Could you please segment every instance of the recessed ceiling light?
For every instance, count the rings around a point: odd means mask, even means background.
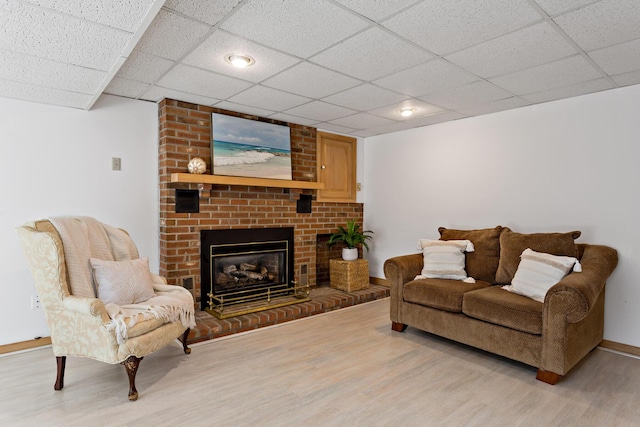
[[[414,113],[415,109],[413,108],[402,108],[404,109],[400,109],[399,112],[403,117],[408,117],[412,115]]]
[[[225,56],[225,61],[229,63],[238,68],[244,68],[253,65],[256,61],[251,57],[246,55],[238,54],[229,54]]]

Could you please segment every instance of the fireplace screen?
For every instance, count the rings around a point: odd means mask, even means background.
[[[229,314],[229,306],[244,304],[253,306],[245,308],[244,312],[258,311],[254,306],[263,304],[259,307],[273,307],[273,299],[294,296],[299,297],[297,289],[294,285],[292,276],[293,266],[293,228],[284,228],[207,230],[201,231],[201,309],[221,317],[223,309]]]
[[[210,263],[213,293],[217,295],[233,292],[244,291],[262,287],[266,284],[277,285],[289,282],[286,265],[286,255],[289,249],[287,241],[272,241],[270,242],[258,242],[242,244],[222,245],[210,245],[210,251],[211,263]]]

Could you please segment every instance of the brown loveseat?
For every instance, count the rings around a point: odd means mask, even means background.
[[[391,305],[390,314],[393,330],[403,332],[407,325],[528,364],[538,368],[537,379],[553,385],[603,340],[605,282],[617,265],[617,251],[605,246],[573,243],[581,232],[520,234],[503,227],[481,230],[456,230],[440,228],[441,240],[469,239],[475,246],[475,252],[466,253],[465,266],[468,275],[476,279],[475,283],[444,279],[414,279],[423,269],[423,253],[393,257],[385,262],[384,271],[391,288]],[[572,272],[546,292],[543,303],[502,289],[502,285],[509,284],[517,269],[520,255],[525,248],[550,254],[576,257],[582,265],[582,272]]]

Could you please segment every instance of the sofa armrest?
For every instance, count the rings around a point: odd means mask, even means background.
[[[385,277],[391,284],[402,285],[407,282],[412,280],[421,273],[423,266],[423,256],[421,252],[416,254],[404,255],[391,258],[385,261],[384,268]]]
[[[593,245],[585,245],[580,262],[582,266],[582,272],[572,272],[555,285],[547,292],[544,305],[545,316],[553,314],[548,310],[553,310],[554,307],[562,311],[562,315],[567,317],[568,323],[574,323],[581,320],[591,309],[595,304],[603,289],[606,281],[617,265],[618,260],[617,251],[607,246]]]
[[[96,298],[92,298],[78,297],[70,295],[63,299],[63,305],[65,309],[82,314],[100,318],[103,323],[109,323],[110,318],[103,302]]]
[[[420,274],[423,267],[423,257],[422,253],[413,254],[394,257],[385,261],[384,266],[384,270],[385,276],[390,285],[390,317],[393,322],[400,323],[404,323],[400,317],[401,313],[400,306],[403,300],[403,285],[408,282],[414,279],[416,275]]]
[[[617,265],[617,252],[609,247],[586,244],[581,258],[582,272],[572,272],[547,292],[543,307],[543,344],[540,370],[550,372],[556,375],[563,375],[590,351],[602,341],[604,320],[604,294],[605,282]]]

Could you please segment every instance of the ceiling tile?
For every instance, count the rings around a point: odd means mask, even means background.
[[[640,71],[636,71],[634,72],[626,73],[618,75],[612,76],[612,78],[617,84],[621,86],[625,86],[637,84],[640,84]]]
[[[594,2],[594,0],[536,0],[536,2],[545,12],[551,16],[571,10],[585,5]]]
[[[305,103],[311,100],[308,98],[295,95],[258,85],[230,98],[230,101],[246,105],[270,110],[280,112]]]
[[[132,98],[138,98],[142,94],[146,92],[152,86],[149,84],[127,79],[118,77],[114,77],[111,81],[107,87],[104,92],[109,94],[127,97]]]
[[[228,13],[239,4],[241,0],[220,0],[212,1],[190,0],[166,0],[164,7],[199,20],[210,25],[215,25]]]
[[[139,50],[134,50],[117,73],[118,77],[149,83],[154,83],[160,78],[173,66],[175,62],[171,60],[153,55]]]
[[[546,22],[538,24],[519,30],[460,51],[446,57],[446,59],[482,77],[486,78],[510,73],[560,59],[578,53],[571,45]]]
[[[411,40],[437,54],[444,55],[520,28],[541,19],[540,15],[524,0],[472,0],[462,1],[440,0],[429,0],[421,3],[384,22],[384,26]]]
[[[90,1],[82,0],[24,0],[30,3],[49,9],[90,21],[96,22],[111,27],[124,30],[133,33],[137,30],[139,26],[153,5],[158,0],[94,0]]]
[[[507,75],[489,79],[494,84],[515,94],[520,95],[543,91],[561,87],[601,77],[600,73],[588,62],[580,54],[572,57],[564,59]]]
[[[211,26],[162,10],[161,10],[149,27],[136,47],[140,50],[162,57],[174,60],[178,60],[193,47],[196,42],[210,31]]]
[[[583,49],[589,51],[609,46],[630,40],[640,38],[640,0],[603,0],[555,18],[555,22]]]
[[[99,90],[102,84],[107,77],[107,72],[86,68],[22,54],[4,50],[0,55],[0,79],[42,86],[47,84],[51,88],[83,93],[91,95]]]
[[[348,127],[356,129],[363,129],[382,126],[393,123],[395,121],[384,118],[376,116],[371,115],[366,113],[359,113],[354,115],[330,121],[333,124]]]
[[[219,99],[211,98],[199,95],[196,95],[171,89],[156,86],[152,86],[147,92],[140,96],[141,99],[158,102],[165,98],[168,98],[197,104],[210,106],[220,101]]]
[[[24,3],[11,2],[7,11],[0,13],[0,48],[39,57],[105,71],[109,70],[119,57],[121,52],[127,45],[132,35],[124,31],[65,15],[49,10],[40,8]]]
[[[588,54],[606,73],[611,75],[620,74],[633,71],[640,70],[640,38],[632,41],[614,46],[591,52]]]
[[[448,109],[454,109],[471,106],[506,98],[512,97],[513,94],[486,81],[479,80],[468,84],[432,93],[420,98],[423,100]]]
[[[326,102],[361,111],[365,111],[392,104],[399,103],[408,97],[371,84],[365,84],[330,96],[323,99]]]
[[[288,114],[282,113],[275,113],[268,117],[272,119],[279,120],[284,122],[302,125],[307,126],[314,126],[319,122],[316,120],[312,120],[303,118]]]
[[[288,53],[304,58],[308,57],[349,36],[359,31],[368,25],[367,21],[352,14],[325,0],[298,0],[291,2],[276,0],[250,0],[222,23],[221,28],[236,34]]]
[[[370,129],[373,134],[377,135],[406,130],[454,120],[467,117],[459,113],[448,111],[440,113],[396,123],[380,127]]]
[[[415,3],[418,0],[337,0],[337,2],[374,21],[378,21],[383,18],[387,17]]]
[[[608,79],[602,78],[592,80],[546,91],[523,95],[521,97],[535,103],[540,103],[559,99],[572,97],[608,89],[612,89],[614,86]]]
[[[433,56],[393,35],[379,28],[374,27],[336,45],[311,58],[311,61],[351,76],[364,80],[370,81],[426,61]]]
[[[344,134],[349,135],[353,133],[356,129],[351,128],[337,125],[329,123],[319,123],[321,124],[317,124],[317,130],[320,131],[324,131]]]
[[[358,113],[356,111],[338,106],[319,101],[314,101],[309,103],[301,105],[285,111],[285,112],[289,114],[319,121],[328,121]]]
[[[47,104],[83,109],[90,103],[93,96],[46,87],[4,80],[0,79],[0,97],[14,98],[26,101],[30,101]]]
[[[253,107],[251,107],[227,101],[222,101],[214,105],[217,108],[248,114],[264,117],[267,117],[275,112],[269,110]]]
[[[415,97],[419,97],[446,88],[459,86],[479,79],[472,74],[462,69],[443,60],[438,59],[397,73],[375,81],[374,84]]]
[[[419,126],[424,126],[431,125],[448,121],[455,120],[466,117],[467,116],[457,112],[451,111],[444,111],[444,112],[416,119],[406,123],[409,124],[413,124],[414,127]]]
[[[159,86],[199,95],[211,98],[224,99],[233,95],[251,86],[251,83],[185,65],[179,64],[168,72],[157,84]]]
[[[255,82],[259,82],[295,64],[300,59],[273,50],[243,39],[222,31],[216,31],[181,62],[224,74]],[[255,64],[242,69],[234,67],[225,61],[225,56],[232,53],[238,53],[251,56],[255,60]]]
[[[408,99],[398,104],[368,111],[369,114],[385,117],[394,120],[400,120],[405,121],[414,120],[420,117],[431,115],[441,112],[443,109],[437,106],[415,99]],[[404,117],[400,114],[400,110],[404,109],[409,108],[414,110],[412,115],[409,117]]]
[[[312,98],[318,99],[352,87],[361,83],[360,81],[352,78],[307,62],[302,62],[285,71],[263,82],[264,85],[289,92],[295,93]]]
[[[357,130],[350,133],[351,136],[366,138],[371,137],[377,135],[377,133],[366,130]]]
[[[474,106],[464,107],[455,110],[459,113],[470,116],[474,116],[492,113],[521,107],[530,105],[530,102],[518,97],[512,97]]]

